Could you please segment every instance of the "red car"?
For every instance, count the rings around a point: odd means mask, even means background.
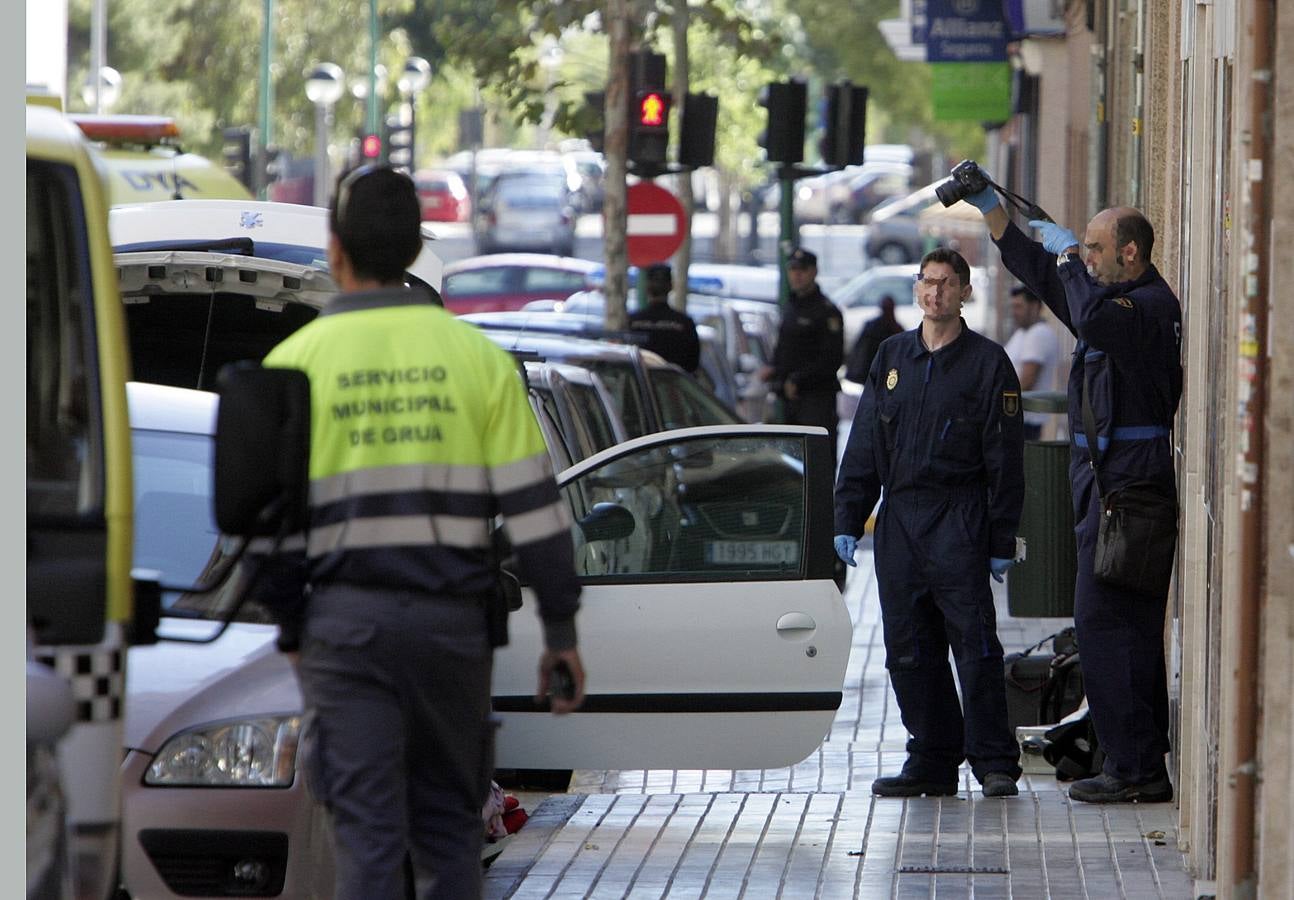
[[[501,253],[473,257],[448,264],[444,269],[441,292],[445,308],[457,314],[521,309],[527,303],[537,300],[562,300],[579,291],[589,290],[601,285],[605,270],[601,263],[573,257],[526,253]]]
[[[470,196],[464,181],[457,173],[447,170],[424,170],[415,173],[414,179],[421,205],[423,221],[452,222],[468,221],[470,217]]]

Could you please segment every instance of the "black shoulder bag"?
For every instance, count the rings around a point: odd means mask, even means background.
[[[1178,506],[1175,494],[1165,491],[1162,485],[1149,481],[1135,481],[1107,492],[1102,488],[1100,476],[1101,455],[1094,413],[1090,402],[1091,380],[1085,366],[1082,402],[1082,417],[1102,512],[1095,547],[1094,574],[1097,580],[1110,587],[1157,596],[1165,596],[1170,582],[1178,534]]]

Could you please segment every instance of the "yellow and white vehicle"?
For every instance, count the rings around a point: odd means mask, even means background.
[[[27,399],[26,406],[27,607],[29,631],[27,726],[27,896],[109,897],[115,888],[120,821],[119,769],[123,729],[126,647],[128,640],[153,640],[159,596],[155,583],[140,594],[132,577],[132,470],[125,385],[130,375],[123,313],[108,235],[108,198],[102,174],[82,134],[62,113],[43,104],[26,108]]]
[[[163,116],[70,114],[70,118],[93,144],[107,174],[110,205],[177,199],[252,199],[252,195],[242,183],[222,167],[202,156],[183,151],[178,142],[180,132],[173,118]]]

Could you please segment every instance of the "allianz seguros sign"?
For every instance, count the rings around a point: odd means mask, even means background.
[[[927,61],[931,63],[1005,62],[1008,31],[1002,0],[926,0],[926,33]]]

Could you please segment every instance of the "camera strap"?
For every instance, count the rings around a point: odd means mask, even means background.
[[[1029,200],[1013,192],[994,182],[989,181],[990,185],[997,190],[1004,199],[1031,220],[1037,220],[1054,221],[1041,207]]]

